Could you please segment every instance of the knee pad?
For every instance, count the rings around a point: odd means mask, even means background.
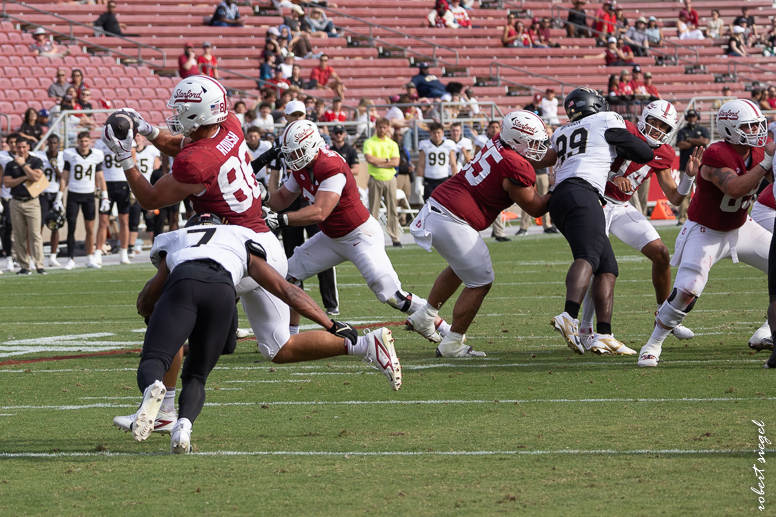
[[[263,343],[258,343],[258,348],[262,356],[268,361],[272,361],[276,353],[267,345]]]
[[[411,297],[412,297],[411,293],[408,293],[401,290],[397,290],[394,295],[389,298],[385,301],[381,300],[383,303],[387,303],[394,308],[402,312],[407,313],[412,305]],[[380,296],[378,293],[378,299]]]
[[[381,303],[388,303],[400,310],[401,304],[404,303],[397,298],[397,294],[400,293],[404,299],[409,294],[401,289],[401,285],[395,276],[388,275],[384,275],[373,281],[367,283],[370,289]],[[393,304],[399,304],[399,307],[398,307]],[[392,298],[395,301],[391,302]]]
[[[666,303],[679,310],[685,313],[685,314],[691,311],[697,301],[698,296],[686,293],[674,287],[673,289],[666,302]]]

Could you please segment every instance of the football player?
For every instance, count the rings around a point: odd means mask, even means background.
[[[226,91],[218,81],[206,76],[192,76],[181,81],[174,89],[168,105],[175,113],[167,119],[168,129],[154,128],[133,111],[123,110],[133,119],[136,129],[164,154],[175,158],[171,174],[165,174],[152,186],[136,166],[130,152],[133,135],[131,131],[122,140],[116,137],[116,128],[109,124],[103,128],[103,140],[118,155],[131,188],[143,208],[152,210],[165,207],[189,197],[196,212],[212,212],[226,223],[246,227],[273,243],[273,249],[280,244],[268,229],[261,214],[261,189],[254,176],[239,120],[227,111]],[[247,277],[237,287],[237,292],[257,340],[259,349],[265,359],[277,363],[284,363],[314,360],[341,354],[340,350],[323,347],[309,331],[292,336],[289,332],[289,310],[283,301]],[[287,261],[279,259],[272,264],[281,276],[286,277]],[[348,355],[364,355],[361,348],[348,347]],[[369,334],[378,340],[383,339],[379,330]],[[389,363],[380,363],[389,368]]]
[[[152,173],[161,167],[161,152],[154,146],[149,144],[147,139],[144,136],[137,134],[135,140],[137,144],[136,153],[137,166],[143,176],[150,182]],[[142,211],[145,222],[147,236],[153,243],[153,231],[155,226],[155,222],[153,212],[143,211],[136,199],[130,208],[129,224],[130,236],[129,240],[132,245],[136,242],[138,234],[139,219]]]
[[[128,246],[130,241],[129,214],[131,206],[131,193],[123,171],[115,155],[102,141],[98,140],[93,147],[104,154],[103,171],[107,187],[109,203],[106,210],[101,209],[99,215],[99,221],[96,239],[96,248],[94,254],[95,264],[102,265],[103,247],[107,239],[110,223],[110,215],[115,202],[118,214],[120,253],[120,264],[130,264],[128,253]],[[133,149],[133,155],[137,152]]]
[[[479,153],[496,134],[498,134],[501,129],[501,120],[491,120],[486,129],[486,133],[475,137],[473,154],[475,155]],[[492,235],[496,240],[498,242],[508,242],[512,240],[506,236],[504,218],[500,215],[494,219],[492,227]]]
[[[62,199],[66,189],[68,193],[66,211],[68,229],[67,233],[68,261],[64,267],[69,270],[75,268],[75,238],[76,224],[79,210],[83,213],[85,232],[85,244],[87,257],[86,268],[101,268],[100,264],[94,259],[94,221],[96,213],[94,192],[98,185],[100,189],[100,211],[106,211],[110,203],[106,184],[102,171],[104,156],[103,152],[92,148],[92,142],[88,131],[83,131],[77,134],[76,147],[66,149],[63,153],[64,164],[59,187],[54,205],[56,210],[62,210]]]
[[[430,138],[419,142],[419,162],[416,170],[415,191],[427,201],[434,189],[459,172],[456,160],[456,144],[451,140],[444,138],[444,130],[441,124],[434,122],[429,125]]]
[[[430,252],[432,245],[449,264],[436,279],[426,304],[407,318],[407,327],[440,344],[436,351],[437,357],[469,357],[486,355],[464,344],[464,336],[495,279],[489,251],[479,232],[490,226],[503,210],[515,203],[536,218],[546,213],[549,195],[539,196],[534,187],[536,173],[526,158],[539,162],[547,151],[544,141],[548,138],[544,124],[538,116],[528,111],[514,111],[504,117],[501,132],[496,134],[458,174],[434,190],[433,194],[410,226],[411,232],[417,244]],[[434,327],[439,308],[454,294],[463,281],[465,287],[454,305],[451,331],[441,340]]]
[[[678,266],[673,288],[667,300],[658,311],[657,324],[650,338],[640,351],[638,365],[642,367],[654,367],[658,365],[663,341],[694,307],[706,284],[711,267],[722,258],[730,258],[735,262],[743,262],[766,272],[772,234],[748,217],[748,209],[763,177],[773,181],[771,167],[776,144],[768,141],[766,120],[758,106],[748,100],[731,100],[722,105],[717,115],[717,128],[722,139],[708,147],[703,154],[696,190],[689,207],[687,220],[684,224],[677,239],[671,265]],[[769,287],[772,298],[776,292]]]
[[[686,173],[677,187],[672,175],[672,166],[677,155],[668,143],[678,125],[676,110],[672,104],[663,100],[656,100],[644,108],[636,126],[626,120],[625,125],[631,133],[644,139],[654,151],[655,159],[646,164],[638,164],[624,158],[616,158],[612,164],[604,195],[606,202],[604,210],[608,232],[642,253],[652,261],[652,280],[655,291],[658,310],[671,291],[670,253],[655,229],[642,213],[629,202],[635,192],[650,175],[654,174],[669,202],[678,207],[691,190],[700,164],[703,148],[697,147],[687,164]],[[593,322],[595,311],[591,289],[584,298],[580,331],[584,347],[596,353],[607,353],[606,349],[591,349],[594,335]],[[677,339],[692,339],[694,332],[679,324],[672,332]]]
[[[404,290],[385,250],[383,233],[378,221],[374,219],[361,201],[356,183],[348,165],[339,154],[327,148],[315,124],[306,120],[297,120],[288,125],[279,139],[285,164],[290,174],[285,183],[273,194],[267,192],[264,197],[267,207],[277,211],[285,209],[301,194],[310,204],[298,210],[279,214],[269,213],[266,221],[272,229],[318,224],[321,230],[296,249],[288,263],[288,279],[292,282],[299,282],[346,261],[353,262],[381,303],[386,303],[409,315],[425,304],[425,300]],[[298,315],[292,314],[291,325],[299,325]]]
[[[52,133],[46,141],[46,150],[39,151],[35,154],[43,161],[43,171],[49,182],[49,186],[39,195],[43,224],[45,227],[47,214],[53,209],[59,189],[59,185],[64,164],[63,152],[59,150],[60,144],[60,139],[58,135]],[[50,253],[48,263],[48,267],[56,267],[61,266],[56,257],[58,252],[59,238],[58,230],[51,230],[50,243]]]
[[[148,325],[137,375],[138,386],[144,398],[135,415],[114,417],[114,424],[126,431],[131,431],[135,440],[144,441],[155,429],[158,414],[166,395],[166,387],[161,380],[188,338],[189,352],[182,370],[182,389],[179,399],[179,417],[171,432],[171,452],[184,454],[190,452],[192,425],[204,406],[206,380],[222,354],[236,347],[235,287],[247,274],[264,289],[328,330],[308,332],[318,343],[321,350],[329,350],[331,355],[342,355],[350,347],[361,347],[366,361],[372,362],[390,355],[394,360],[392,332],[386,328],[379,330],[380,339],[373,338],[374,333],[359,337],[357,331],[347,324],[331,321],[304,291],[289,283],[276,270],[285,263],[285,255],[271,232],[258,233],[242,226],[222,225],[218,217],[208,212],[194,216],[183,229],[157,236],[151,251],[151,260],[159,270],[139,294],[137,302],[138,313],[147,319]],[[401,384],[400,364],[396,359],[385,372],[398,388]]]
[[[251,162],[261,156],[265,152],[271,149],[273,145],[271,141],[261,139],[261,130],[256,126],[250,126],[245,134],[246,142],[251,158]],[[267,169],[265,166],[255,174],[257,180],[266,186],[267,186]]]
[[[767,230],[772,232],[774,228],[774,222],[776,218],[776,199],[774,199],[773,184],[768,184],[760,193],[757,197],[756,201],[753,203],[750,215],[753,220]]]
[[[454,122],[450,127],[450,140],[456,145],[456,161],[459,168],[463,168],[472,159],[474,147],[471,139],[467,138],[463,136],[463,127],[461,122]]]
[[[554,318],[551,323],[561,334],[569,348],[581,355],[585,350],[579,335],[578,313],[591,279],[594,274],[593,295],[597,316],[597,330],[593,344],[599,350],[604,348],[615,354],[636,354],[613,337],[611,325],[614,285],[619,271],[606,230],[606,221],[602,207],[606,202],[603,197],[610,167],[615,157],[620,156],[638,163],[646,163],[654,159],[654,154],[647,143],[629,132],[620,116],[608,110],[608,103],[596,90],[584,87],[575,89],[566,96],[564,106],[570,122],[554,131],[550,148],[541,162],[533,164],[536,169],[554,165],[556,178],[549,204],[551,219],[569,243],[574,259],[566,278],[566,299],[564,312]]]

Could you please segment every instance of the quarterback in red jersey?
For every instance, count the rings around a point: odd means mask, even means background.
[[[526,159],[540,161],[548,149],[544,142],[549,138],[541,118],[528,111],[514,111],[504,117],[500,133],[493,137],[461,171],[438,187],[410,226],[412,235],[418,245],[430,252],[432,246],[450,264],[436,279],[426,304],[407,319],[407,327],[430,339],[435,333],[434,322],[440,308],[456,291],[462,282],[466,286],[455,303],[451,330],[442,340],[436,352],[438,357],[469,357],[486,355],[464,344],[464,335],[478,311],[494,280],[494,274],[489,252],[479,232],[489,227],[503,210],[516,203],[532,217],[539,217],[546,213],[549,195],[539,196],[534,187],[536,177],[534,169]]]
[[[654,367],[658,364],[663,342],[672,329],[682,322],[701,294],[708,280],[709,271],[715,263],[724,258],[730,258],[735,262],[743,262],[766,272],[768,268],[768,261],[771,233],[761,227],[748,216],[749,205],[763,177],[773,180],[771,169],[776,144],[767,141],[766,120],[759,108],[749,100],[732,100],[722,106],[717,115],[717,128],[723,140],[711,145],[703,154],[696,192],[689,207],[688,217],[677,239],[671,264],[678,267],[673,289],[667,300],[658,311],[657,322],[653,334],[640,351],[638,365],[644,367]]]
[[[273,210],[279,211],[287,207],[301,194],[310,204],[298,210],[281,214],[272,213],[267,216],[267,223],[271,229],[318,224],[321,230],[296,249],[289,261],[288,278],[291,282],[301,281],[348,260],[355,265],[379,300],[405,313],[411,314],[427,303],[424,299],[402,290],[401,283],[386,253],[382,229],[377,220],[372,217],[361,201],[355,181],[349,167],[339,154],[326,148],[315,124],[306,120],[298,120],[288,125],[280,138],[281,151],[290,174],[285,184],[267,199],[266,205]],[[298,325],[298,315],[292,314],[291,325]]]
[[[654,174],[668,200],[675,205],[679,205],[691,189],[700,164],[703,148],[697,147],[687,164],[687,173],[677,186],[672,175],[672,168],[676,155],[674,149],[666,143],[670,140],[678,124],[676,108],[668,101],[658,100],[646,105],[639,119],[638,127],[626,121],[626,129],[648,143],[654,152],[654,159],[646,164],[640,164],[618,157],[612,164],[604,195],[607,202],[604,208],[608,232],[642,253],[652,261],[652,278],[658,309],[669,296],[671,288],[671,276],[669,251],[653,226],[639,210],[629,203],[631,197],[647,178]],[[595,313],[592,293],[589,289],[585,297],[580,325],[580,336],[586,349],[599,353],[607,353],[606,349],[593,349],[593,320]],[[674,336],[680,339],[691,339],[694,333],[680,324],[673,329]]]

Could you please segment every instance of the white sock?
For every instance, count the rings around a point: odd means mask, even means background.
[[[345,339],[347,348],[347,355],[350,355],[360,357],[365,357],[369,341],[367,336],[358,336],[356,345],[352,345],[351,341],[349,339]]]
[[[120,252],[120,259],[128,259],[128,250],[126,249],[121,249]]]
[[[426,305],[428,301],[414,294],[411,294],[411,304],[409,309],[407,312],[408,314],[412,314]]]
[[[451,329],[451,324],[446,322],[447,321],[443,320],[442,321],[437,329],[438,333],[443,337],[447,336]]]
[[[580,332],[585,332],[589,329],[593,329],[593,323],[591,320],[590,322],[582,320],[581,322],[580,320],[580,327],[579,325]]]
[[[300,329],[299,326],[300,325],[289,325],[289,331],[291,336],[299,334]]]
[[[418,312],[424,315],[424,317],[430,320],[434,322],[438,314],[438,309],[433,307],[427,302]]]
[[[444,336],[443,342],[454,342],[463,343],[464,334],[456,333],[457,332],[449,331],[445,337]]]
[[[161,405],[161,409],[166,412],[174,411],[175,407],[175,393],[176,391],[174,387],[172,388],[167,388],[167,390]]]
[[[100,260],[102,255],[102,251],[98,249],[97,249],[93,252],[92,256],[93,260],[98,261]]]

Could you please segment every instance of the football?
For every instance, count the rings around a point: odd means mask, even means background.
[[[135,119],[130,112],[120,110],[111,114],[106,121],[106,125],[110,125],[116,138],[123,141],[131,133],[133,137],[136,126]]]

